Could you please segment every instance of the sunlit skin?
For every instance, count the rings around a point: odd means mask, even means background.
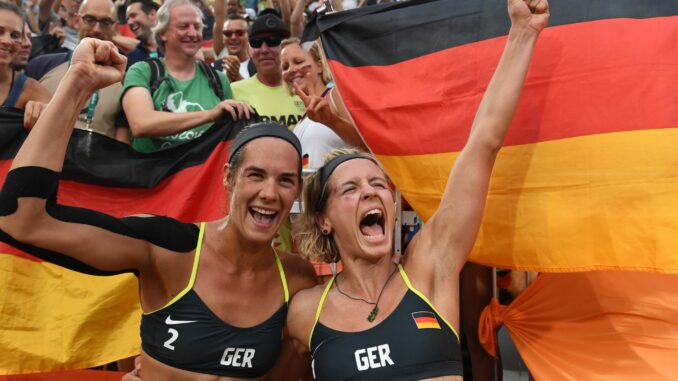
[[[242,30],[243,34],[241,37],[238,37],[232,33],[230,38],[224,35],[224,42],[230,56],[231,55],[237,56],[242,62],[248,58],[248,46],[247,25],[244,20],[229,20],[224,23],[222,31],[224,32],[229,31],[233,32]]]
[[[170,20],[168,28],[160,35],[165,44],[165,52],[181,52],[184,56],[193,57],[201,49],[203,24],[196,8],[188,4],[182,4],[171,7],[170,12]]]
[[[338,166],[330,178],[328,185],[329,192],[325,212],[319,218],[320,226],[332,232],[342,257],[342,261],[361,261],[374,262],[382,260],[390,260],[393,240],[393,230],[395,222],[395,208],[393,194],[389,187],[388,181],[382,170],[369,159],[354,159],[345,162]],[[379,209],[384,217],[384,230],[378,234],[365,235],[360,228],[360,223],[367,212],[374,209]]]
[[[128,26],[138,39],[148,40],[151,36],[151,27],[156,23],[156,10],[151,10],[147,15],[142,8],[142,4],[137,2],[129,5],[126,10],[126,15]]]
[[[285,46],[281,52],[281,56],[283,80],[289,84],[298,84],[304,91],[308,91],[307,74],[315,76],[315,83],[320,93],[324,88],[322,81],[322,67],[320,62],[314,61],[310,54],[304,51],[299,44],[294,43]]]
[[[94,26],[90,26],[82,20],[82,17],[87,16],[92,16],[100,20],[103,19],[109,19],[115,21],[117,18],[115,7],[110,1],[104,0],[86,0],[80,8],[79,14],[75,19],[74,25],[79,30],[79,37],[81,40],[87,37],[110,41],[115,33],[117,25],[116,23],[107,28],[102,26],[98,21]]]
[[[245,156],[235,173],[228,170],[225,177],[225,185],[231,192],[229,224],[233,224],[234,228],[239,231],[243,241],[261,244],[270,244],[300,191],[300,183],[298,175],[299,161],[297,152],[290,144],[277,138],[265,137],[254,140],[246,146]],[[253,217],[252,208],[276,213],[272,221],[259,221]]]
[[[2,10],[0,13],[0,67],[2,70],[1,76],[4,77],[11,73],[7,68],[10,63],[14,60],[20,48],[23,35],[23,22],[20,16],[8,10]]]

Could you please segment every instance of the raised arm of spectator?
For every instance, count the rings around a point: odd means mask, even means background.
[[[226,9],[225,4],[226,0],[215,0],[213,5],[214,9],[214,13],[213,40],[213,46],[214,54],[218,57],[225,45],[224,41],[224,37],[222,31],[224,24],[226,20]]]
[[[60,2],[60,0],[54,1],[56,0],[39,0],[38,20],[44,24],[48,22],[54,12],[55,13],[57,12],[53,8],[55,5],[58,9]]]
[[[425,271],[424,277],[436,280],[457,279],[451,276],[461,269],[474,244],[482,218],[493,166],[517,107],[521,92],[537,38],[548,21],[549,9],[547,0],[508,0],[508,9],[512,24],[504,50],[497,67],[478,108],[467,143],[454,163],[439,208],[422,229],[418,241],[411,244],[416,246],[406,257],[415,268]]]
[[[112,43],[87,38],[82,41],[73,54],[70,68],[62,80],[53,98],[18,152],[5,181],[0,199],[0,227],[3,241],[17,240],[22,244],[40,248],[36,255],[69,268],[88,273],[102,273],[139,269],[149,264],[150,246],[147,242],[98,227],[94,224],[77,223],[82,216],[88,216],[99,222],[111,223],[118,228],[122,227],[117,219],[96,212],[73,208],[63,207],[55,203],[59,174],[62,169],[67,145],[78,115],[94,91],[120,81],[124,72],[126,59],[120,55]]]
[[[305,10],[308,5],[312,0],[297,0],[295,4],[292,12],[290,18],[289,27],[292,37],[301,38],[305,24]]]

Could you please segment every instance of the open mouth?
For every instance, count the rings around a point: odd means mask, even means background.
[[[385,223],[384,216],[382,211],[378,209],[372,209],[364,213],[360,221],[359,228],[364,237],[368,240],[371,240],[383,237],[385,232]]]
[[[250,207],[249,212],[253,219],[256,223],[261,224],[267,225],[272,224],[276,216],[277,216],[278,212],[264,209],[255,207]]]

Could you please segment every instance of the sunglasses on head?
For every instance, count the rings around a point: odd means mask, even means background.
[[[222,31],[223,35],[227,38],[231,38],[234,34],[237,38],[243,37],[245,35],[245,31],[242,29],[239,29],[235,30],[226,30]]]
[[[254,38],[252,36],[249,40],[249,44],[254,48],[259,48],[263,45],[264,41],[266,43],[268,47],[276,47],[280,45],[282,40],[280,37],[274,36],[268,36],[270,37],[266,37]]]

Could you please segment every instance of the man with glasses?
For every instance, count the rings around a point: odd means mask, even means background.
[[[255,108],[262,119],[266,121],[273,121],[283,124],[292,130],[305,113],[305,107],[301,99],[294,95],[283,81],[280,53],[280,44],[282,40],[289,37],[290,33],[287,27],[280,18],[273,14],[268,13],[260,16],[251,26],[249,33],[250,56],[257,70],[256,75],[248,79],[236,82],[232,86],[235,99],[246,101]]]
[[[232,14],[223,26],[222,34],[222,38],[215,37],[214,41],[215,50],[217,46],[225,46],[219,55],[219,59],[215,63],[216,69],[222,69],[232,83],[240,80],[249,78],[256,73],[256,68],[249,55],[248,28],[246,20],[241,16]]]
[[[82,112],[76,123],[76,128],[90,130],[124,142],[129,142],[128,132],[121,114],[121,107],[118,101],[122,88],[121,84],[117,83],[100,90],[94,94]],[[114,3],[110,0],[85,0],[81,5],[73,23],[78,30],[80,39],[87,37],[110,41],[116,32],[116,9]],[[26,69],[26,75],[39,81],[53,94],[70,66],[70,52],[41,55],[31,60]]]

